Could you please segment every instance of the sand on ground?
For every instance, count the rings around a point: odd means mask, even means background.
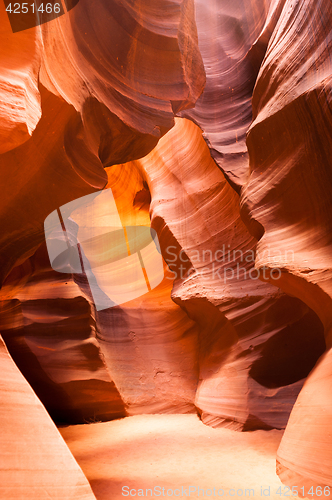
[[[70,426],[60,428],[61,433],[89,481],[98,500],[111,500],[139,498],[191,498],[195,499],[218,498],[254,498],[278,500],[292,498],[292,494],[280,481],[275,471],[275,461],[276,453],[283,431],[258,431],[241,433],[227,429],[214,429],[203,424],[196,415],[189,415],[139,415],[109,422]]]

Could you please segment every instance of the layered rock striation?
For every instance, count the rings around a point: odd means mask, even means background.
[[[226,5],[222,0],[213,1],[196,0],[196,19],[198,32],[199,48],[203,58],[206,75],[206,85],[203,93],[193,109],[182,111],[179,116],[190,118],[202,129],[204,138],[209,146],[211,155],[222,170],[233,188],[239,193],[241,188],[248,178],[248,155],[246,141],[246,134],[252,120],[252,110],[251,97],[256,80],[268,43],[285,0],[237,0]]]
[[[86,478],[68,448],[42,404],[15,365],[0,336],[0,351],[1,369],[0,392],[1,407],[0,414],[2,430],[1,437],[0,476],[1,480],[0,493],[2,498],[20,500],[42,498],[70,498],[82,500],[93,500],[95,497]]]
[[[12,357],[54,419],[69,422],[103,420],[140,413],[196,412],[209,425],[242,429],[287,427],[278,452],[277,472],[284,483],[313,498],[332,485],[330,428],[331,344],[331,172],[329,156],[331,145],[331,42],[332,8],[326,0],[236,0],[232,2],[195,0],[99,1],[80,0],[67,14],[35,28],[12,34],[4,4],[0,4],[1,37],[0,62],[0,182],[3,188],[0,204],[0,272],[1,290],[0,331]],[[77,198],[105,189],[112,190],[122,227],[152,226],[158,235],[165,275],[154,289],[114,307],[97,310],[86,271],[61,274],[52,269],[47,254],[43,223],[48,215]],[[46,494],[90,498],[92,493],[40,403],[17,370],[1,342],[1,364],[9,382],[3,384],[4,408],[1,419],[9,432],[2,438],[10,466],[4,462],[4,493],[16,498],[20,482],[26,499]],[[45,470],[60,470],[36,434],[36,421],[44,426],[50,450],[58,450],[65,468],[62,490]],[[88,219],[98,226],[110,206],[102,201]],[[99,267],[94,277],[106,283],[111,279],[111,267]],[[91,253],[83,258],[99,258],[105,250],[91,243]],[[24,451],[27,443],[33,447],[34,469]],[[43,471],[34,487],[31,482],[36,470]],[[26,427],[31,425],[33,441],[27,441]],[[31,407],[35,420],[27,416],[25,403]],[[77,229],[72,222],[70,238],[77,237]]]
[[[248,183],[243,192],[242,202],[244,216],[251,231],[262,236],[258,245],[260,258],[256,259],[256,267],[279,267],[282,272],[279,284],[283,290],[301,299],[316,312],[324,325],[327,348],[331,348],[331,221],[331,168],[329,159],[331,127],[330,92],[331,88],[331,28],[332,12],[330,4],[325,2],[312,3],[305,1],[295,3],[286,1],[270,41],[266,55],[259,73],[253,96],[253,122],[249,130],[247,140],[250,158],[250,175]],[[316,486],[332,486],[330,447],[330,421],[331,405],[326,393],[330,384],[331,376],[330,350],[327,351],[309,376],[294,408],[278,453],[278,472],[287,485],[305,485],[304,494],[313,486],[312,494],[316,497]],[[270,249],[269,255],[264,251]]]
[[[144,174],[151,192],[151,221],[158,234],[162,253],[175,279],[172,297],[199,326],[199,383],[195,401],[204,422],[214,426],[227,425],[238,428],[274,427],[281,428],[286,425],[289,413],[306,376],[325,347],[322,325],[316,314],[302,302],[285,294],[279,289],[278,270],[269,270],[270,284],[266,282],[265,270],[258,271],[254,268],[257,257],[257,240],[250,235],[240,216],[239,198],[211,157],[199,128],[187,120],[177,119],[175,126],[148,156],[135,162]],[[304,346],[298,347],[300,337]]]

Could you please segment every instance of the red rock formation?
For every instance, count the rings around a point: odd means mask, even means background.
[[[172,275],[165,268],[165,279],[151,291],[140,297],[115,307],[97,312],[96,316],[99,342],[111,375],[125,403],[128,414],[147,413],[185,413],[195,411],[194,402],[198,379],[197,354],[197,326],[171,299],[173,280]],[[150,207],[150,194],[143,176],[134,164],[112,166],[107,170],[109,181],[107,187],[111,187],[123,226],[150,225],[149,211]]]
[[[0,330],[12,357],[51,415],[57,422],[82,423],[90,421],[107,420],[125,415],[124,405],[107,369],[96,338],[96,327],[93,308],[89,302],[90,298],[84,294],[71,276],[58,273],[50,269],[45,243],[30,259],[11,273],[3,286],[2,294],[9,299],[2,302],[0,317]],[[21,282],[14,281],[19,273],[23,274]]]
[[[4,127],[4,140],[10,133],[11,143],[2,151],[12,149],[0,157],[1,172],[0,183],[7,186],[0,215],[3,232],[14,236],[1,241],[1,282],[14,265],[32,255],[43,239],[43,222],[49,213],[69,201],[104,187],[107,181],[103,166],[134,159],[148,153],[161,137],[173,124],[173,111],[192,106],[204,88],[205,77],[200,54],[198,50],[192,0],[174,2],[159,0],[157,10],[123,1],[92,3],[82,0],[68,14],[36,28],[20,33],[10,33],[9,22],[5,20],[4,39],[9,40],[15,52],[10,54],[10,65],[5,77],[9,84],[3,91],[10,92],[18,101],[16,114],[6,112],[7,123]],[[50,92],[41,87],[42,117],[40,121],[39,96],[37,92],[37,71],[40,81]],[[27,87],[26,106],[16,87]],[[28,56],[20,49],[20,41],[30,55],[35,50],[35,59],[27,61]],[[28,140],[28,134],[36,127],[35,134]],[[159,16],[160,11],[164,13],[161,26]],[[20,206],[20,211],[12,210],[12,206]]]
[[[317,365],[307,379],[293,409],[277,454],[277,472],[282,482],[291,487],[297,486],[300,496],[312,498],[326,497],[330,496],[332,484],[331,464],[332,460],[331,437],[331,416],[332,412],[331,393],[332,365],[331,358],[332,354],[330,349],[319,361]]]
[[[10,357],[0,336],[0,354],[1,370],[0,393],[1,407],[0,416],[1,420],[0,455],[0,497],[10,500],[23,500],[41,498],[71,498],[79,500],[91,500],[95,498],[87,480],[46,411]]]
[[[3,297],[15,299],[22,310],[20,323],[6,332],[5,339],[15,359],[53,415],[69,419],[112,418],[121,412],[121,401],[100,360],[99,345],[104,355],[107,369],[118,390],[129,414],[153,412],[185,412],[194,410],[194,403],[201,413],[203,421],[212,425],[231,425],[237,428],[284,427],[293,404],[306,376],[324,349],[321,324],[313,312],[298,300],[283,295],[278,288],[259,281],[254,268],[257,241],[248,232],[239,216],[239,198],[211,158],[198,126],[179,118],[175,127],[160,142],[153,152],[141,160],[108,168],[108,185],[112,190],[123,226],[149,225],[150,200],[153,226],[157,229],[163,254],[171,269],[159,286],[144,296],[116,307],[94,313],[91,308],[92,300],[84,280],[76,275],[77,288],[72,278],[49,271],[44,249],[40,249],[29,264],[15,269],[8,278],[3,289]],[[99,365],[95,388],[102,390],[87,404],[82,397]],[[48,323],[53,341],[38,332],[39,324]],[[27,350],[39,366],[33,370],[27,366]],[[63,349],[63,327],[71,332]],[[290,367],[280,374],[280,367],[286,358]],[[297,348],[300,333],[305,342],[304,348]],[[51,393],[57,396],[52,404],[46,396]],[[106,398],[106,390],[114,391],[114,397]],[[67,342],[75,337],[74,351]],[[108,208],[101,203],[98,209],[104,213]],[[177,305],[170,298],[174,277],[176,278],[172,296]],[[88,360],[83,374],[81,364],[84,359]],[[75,395],[71,389],[77,379]],[[75,330],[74,324],[87,332]],[[102,381],[110,385],[102,389]],[[87,352],[83,351],[88,345],[92,348]],[[106,404],[104,411],[98,406]],[[198,378],[199,386],[195,397]]]
[[[69,13],[39,27],[13,34],[1,3],[0,96],[0,183],[4,187],[0,203],[0,272],[2,308],[0,319],[3,336],[15,360],[54,417],[77,420],[150,412],[188,412],[198,408],[204,422],[214,426],[227,425],[242,429],[283,427],[304,380],[327,345],[328,349],[306,380],[292,413],[278,453],[278,472],[285,484],[299,487],[298,492],[319,498],[322,486],[332,485],[331,466],[330,398],[332,318],[331,223],[330,219],[332,178],[329,157],[331,146],[331,46],[332,6],[325,0],[272,0],[196,1],[197,37],[193,0],[94,0],[81,0]],[[147,294],[118,306],[96,312],[85,274],[64,276],[51,271],[44,246],[43,222],[50,213],[66,203],[106,187],[113,189],[122,225],[148,225],[151,218],[160,240],[162,253],[169,267],[162,282]],[[207,75],[207,85],[200,99],[205,79],[198,42]],[[9,431],[27,423],[18,414],[18,422]],[[9,357],[4,354],[1,361],[7,369]],[[181,116],[171,131],[176,113]]]
[[[143,3],[118,0],[109,2],[81,0],[68,14],[40,27],[12,34],[1,2],[1,68],[0,183],[4,188],[0,204],[1,243],[0,258],[0,283],[7,281],[1,297],[5,301],[2,327],[11,351],[52,412],[63,418],[63,413],[68,412],[67,418],[108,418],[123,413],[122,402],[106,370],[94,332],[94,318],[84,284],[75,276],[82,290],[78,289],[71,277],[55,277],[50,271],[39,248],[44,240],[43,224],[46,217],[57,208],[75,199],[103,188],[108,180],[103,167],[138,158],[148,153],[173,124],[174,112],[194,105],[204,86],[205,74],[197,44],[193,0],[172,1],[164,0]],[[195,366],[192,344],[195,328],[178,306],[170,302],[168,285],[156,294],[156,303],[150,306],[157,324],[170,314],[174,323],[170,335],[163,327],[161,343],[169,341],[167,355],[159,355],[161,348],[154,346],[157,362],[151,363],[150,380],[163,387],[154,401],[147,387],[143,390],[153,406],[166,408],[178,405],[191,409],[197,380],[190,371],[184,374],[188,381],[183,385],[179,354],[172,359],[174,342],[188,349],[189,366]],[[33,437],[38,416],[32,424],[20,414],[8,430],[9,440],[22,434],[14,451],[19,456],[24,443],[25,425],[31,425]],[[19,480],[27,483],[23,498],[38,498],[43,494],[30,484],[35,475]],[[66,477],[55,461],[47,463],[55,481],[61,482],[56,471],[60,471],[65,488]],[[91,490],[77,487],[77,498],[88,498]],[[76,489],[69,494],[59,488],[57,495],[68,498],[76,495]],[[38,454],[34,446],[31,450],[33,460],[38,461]],[[6,480],[1,484],[10,484],[11,472]],[[158,302],[165,302],[164,311]],[[14,404],[11,412],[18,411]],[[125,402],[130,406],[129,395]],[[144,398],[137,403],[142,406]]]
[[[196,405],[202,413],[203,422],[218,426],[227,423],[238,428],[271,427],[284,427],[292,406],[306,376],[323,350],[322,326],[316,315],[298,300],[285,295],[277,288],[278,280],[273,277],[274,286],[260,282],[254,268],[257,241],[251,237],[240,218],[238,197],[212,159],[198,127],[186,120],[178,119],[175,126],[149,155],[135,163],[145,174],[152,195],[151,208],[152,225],[157,230],[163,255],[175,277],[172,297],[200,327],[199,356],[200,382],[196,396]],[[311,361],[307,356],[307,347],[299,348],[297,344],[300,335],[310,345]],[[286,357],[290,368],[281,368]]]
[[[124,415],[124,403],[128,414],[158,412],[195,412],[194,401],[197,384],[197,326],[170,298],[173,280],[169,272],[159,286],[143,296],[116,307],[96,312],[89,287],[83,275],[66,275],[51,270],[44,243],[28,261],[13,270],[6,280],[2,289],[3,309],[0,315],[1,327],[6,343],[19,367],[32,385],[50,413],[57,421],[76,422],[110,419]],[[150,225],[149,213],[150,197],[146,184],[138,170],[127,163],[107,169],[109,180],[123,226]],[[107,200],[98,204],[102,218],[109,210]]]
[[[210,148],[211,154],[224,173],[231,184],[238,192],[248,177],[248,156],[246,142],[246,134],[252,119],[251,98],[257,75],[266,50],[267,44],[278,18],[284,0],[238,0],[227,4],[222,0],[209,1],[196,0],[196,19],[198,32],[199,46],[203,58],[207,80],[203,94],[198,100],[194,109],[182,112],[181,116],[190,118],[202,128],[204,137]]]
[[[48,214],[58,207],[72,199],[94,191],[97,187],[102,188],[105,184],[107,179],[100,160],[94,157],[95,161],[91,162],[92,154],[85,153],[85,161],[93,169],[88,178],[81,171],[77,173],[73,168],[66,153],[65,142],[65,130],[67,123],[77,115],[73,107],[44,89],[41,89],[43,114],[32,137],[22,145],[0,156],[0,184],[7,187],[1,199],[0,219],[2,228],[1,239],[0,261],[1,265],[0,278],[2,282],[14,266],[23,262],[35,252],[38,247],[45,239],[43,228],[44,221]],[[84,173],[85,163],[81,167]]]
[[[173,124],[173,111],[193,106],[204,87],[205,77],[200,53],[198,49],[193,0],[150,0],[146,2],[132,2],[128,0],[94,1],[82,0],[66,15],[42,26],[44,50],[40,81],[51,91],[60,94],[81,113],[89,145],[105,165],[127,161],[145,155],[152,149],[159,139]]]
[[[318,314],[325,328],[327,347],[331,348],[332,307],[331,252],[331,199],[332,179],[330,162],[331,144],[331,34],[332,8],[330,3],[322,1],[314,2],[304,0],[298,3],[287,0],[270,41],[265,59],[261,68],[253,95],[253,107],[254,119],[249,131],[247,141],[250,157],[250,177],[242,198],[244,216],[252,232],[261,238],[258,245],[259,256],[256,260],[256,267],[279,267],[282,271],[280,285],[283,290],[301,299]],[[331,465],[330,398],[327,393],[331,377],[330,350],[320,360],[308,378],[295,406],[278,454],[280,476],[287,485],[301,487],[314,486],[313,497],[320,496],[315,484],[332,485]]]
[[[41,61],[41,36],[37,30],[30,30],[14,34],[12,32],[5,8],[4,1],[0,6],[0,102],[0,117],[1,121],[0,128],[0,154],[16,147],[29,139],[41,116],[40,98],[38,88],[38,74]]]

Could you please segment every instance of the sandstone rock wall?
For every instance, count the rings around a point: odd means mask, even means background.
[[[177,119],[175,127],[162,139],[151,154],[136,162],[145,174],[151,193],[151,225],[157,230],[163,255],[175,278],[172,297],[199,326],[199,385],[194,402],[202,415],[203,421],[215,426],[226,425],[238,428],[274,427],[283,428],[286,424],[290,410],[306,377],[325,347],[322,324],[315,313],[299,300],[284,294],[279,288],[279,280],[272,276],[270,284],[263,282],[264,272],[260,275],[254,269],[257,240],[251,236],[240,218],[239,198],[211,157],[198,127],[185,119]],[[304,345],[299,348],[300,338]],[[308,352],[313,356],[309,361]]]
[[[259,73],[253,95],[253,120],[248,133],[247,142],[250,158],[250,176],[242,197],[243,213],[253,233],[257,232],[256,222],[265,229],[258,245],[261,257],[255,261],[257,266],[279,267],[282,271],[280,285],[283,290],[301,299],[317,313],[324,325],[327,348],[331,348],[331,195],[332,181],[330,158],[331,144],[331,113],[330,106],[331,84],[331,32],[332,10],[329,2],[286,2],[270,41],[267,52]],[[307,380],[294,408],[278,453],[280,477],[290,486],[302,484],[316,496],[316,485],[332,485],[331,466],[330,418],[331,410],[330,398],[327,393],[331,377],[330,350],[319,361]],[[272,249],[269,255],[263,250],[268,247]]]
[[[23,500],[41,498],[70,498],[82,500],[91,500],[95,498],[88,482],[51,419],[35,394],[15,365],[0,336],[1,379],[0,384],[0,404],[1,431],[0,444],[1,448],[0,461],[0,494],[2,498]]]
[[[1,2],[0,97],[0,183],[3,188],[0,203],[0,266],[1,296],[0,331],[14,359],[54,418],[70,421],[105,419],[134,413],[198,411],[203,421],[212,426],[226,425],[238,429],[287,427],[278,454],[278,473],[287,486],[315,486],[313,499],[325,485],[332,485],[330,444],[331,309],[331,55],[332,6],[327,0],[213,0],[81,1],[67,14],[36,28],[13,34]],[[47,257],[42,223],[49,214],[67,202],[105,188],[112,189],[123,225],[150,225],[157,231],[165,268],[164,280],[147,294],[112,308],[96,312],[85,273],[64,276],[52,270]]]

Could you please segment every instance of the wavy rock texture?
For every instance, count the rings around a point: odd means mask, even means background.
[[[34,29],[12,34],[6,20],[3,38],[9,41],[15,51],[10,54],[10,60],[2,54],[7,88],[15,102],[11,104],[4,94],[6,118],[4,122],[4,133],[9,134],[13,143],[8,146],[9,151],[0,157],[1,172],[0,183],[7,186],[0,215],[4,233],[13,235],[1,241],[1,282],[14,265],[32,255],[43,240],[43,223],[47,215],[64,203],[104,187],[107,179],[103,166],[135,159],[146,154],[154,147],[158,140],[173,124],[174,111],[193,105],[203,89],[205,81],[204,69],[198,48],[193,3],[189,0],[174,2],[163,0],[142,5],[121,1],[91,3],[83,0],[68,14]],[[40,83],[47,87],[49,91],[40,86],[42,110],[42,117],[39,122],[37,79],[38,70]],[[15,139],[14,129],[36,130],[29,141],[26,134]],[[8,105],[18,110],[13,114],[8,112]],[[164,15],[160,23],[160,11]],[[19,205],[21,210],[12,209]]]
[[[175,127],[162,139],[151,154],[135,163],[145,174],[152,195],[151,208],[152,226],[157,230],[163,255],[175,278],[172,297],[200,326],[199,355],[200,380],[195,402],[202,415],[203,421],[215,426],[228,424],[237,428],[284,427],[292,406],[306,376],[325,347],[321,323],[315,314],[299,300],[286,296],[277,288],[278,280],[274,280],[275,286],[260,282],[254,268],[257,241],[248,232],[239,216],[239,197],[226,181],[224,176],[212,159],[198,127],[186,120],[177,119]],[[299,350],[298,344],[300,337],[310,348],[310,357],[304,344]],[[283,364],[287,357],[287,369]]]
[[[98,339],[110,373],[125,403],[128,414],[149,413],[185,413],[195,411],[194,402],[198,377],[197,354],[197,326],[171,299],[173,280],[172,275],[165,268],[165,276],[162,282],[153,290],[138,298],[112,308],[97,312]],[[107,187],[111,187],[123,226],[150,225],[149,211],[150,205],[150,194],[143,176],[134,164],[112,166],[107,170],[109,181]]]
[[[14,34],[13,35],[3,1],[0,6],[0,101],[0,154],[12,149],[18,146],[29,139],[41,116],[40,96],[38,89],[38,74],[41,61],[41,37],[38,30],[30,30]]]
[[[90,156],[86,153],[86,161],[93,170],[88,178],[83,179],[84,175],[75,171],[66,152],[66,137],[71,134],[66,132],[67,123],[78,116],[73,107],[41,87],[43,115],[37,126],[31,139],[20,146],[0,156],[0,179],[1,185],[6,187],[1,200],[0,220],[2,225],[0,260],[1,268],[0,277],[1,283],[14,266],[23,262],[34,253],[40,244],[45,240],[43,224],[48,214],[61,205],[77,197],[93,192],[97,187],[101,188],[105,185],[107,178],[100,161],[90,151]]]
[[[300,495],[315,498],[322,496],[329,496],[330,489],[327,487],[332,487],[331,472],[332,455],[331,446],[331,416],[332,412],[331,395],[332,364],[331,359],[332,354],[330,349],[319,361],[317,365],[307,379],[293,409],[277,454],[277,472],[282,482],[290,486],[298,486]]]
[[[158,140],[173,124],[174,111],[193,106],[203,89],[205,82],[205,76],[201,56],[198,49],[193,0],[154,0],[133,2],[129,0],[96,1],[92,4],[87,0],[80,0],[77,6],[67,14],[42,27],[44,49],[41,76],[41,81],[46,87],[62,96],[80,112],[87,135],[88,143],[105,165],[128,161],[145,155],[155,146]]]
[[[83,500],[93,500],[95,497],[86,478],[68,448],[45,409],[10,357],[0,336],[0,351],[1,369],[0,392],[1,408],[0,412],[1,422],[0,489],[1,498],[20,500],[43,498],[69,498]]]
[[[0,204],[0,222],[2,229],[0,240],[0,281],[8,280],[1,296],[4,301],[1,317],[3,331],[12,352],[21,368],[27,375],[54,416],[71,420],[110,418],[124,414],[123,402],[108,372],[95,335],[95,321],[84,277],[75,277],[82,291],[70,276],[65,279],[52,275],[39,246],[44,242],[43,222],[49,214],[64,204],[103,188],[108,180],[103,167],[138,158],[148,153],[173,124],[174,112],[193,106],[204,88],[205,74],[198,46],[193,0],[137,2],[115,0],[110,2],[81,0],[69,13],[40,27],[12,34],[1,2],[0,97],[0,183],[4,187]],[[183,384],[179,365],[180,351],[172,359],[174,342],[188,348],[189,367],[196,364],[190,348],[195,328],[178,306],[171,302],[168,286],[157,295],[159,302],[152,305],[157,325],[170,315],[177,328],[171,328],[171,334],[164,327],[162,335],[169,343],[164,355],[159,355],[161,349],[158,343],[154,348],[158,361],[149,368],[151,384],[164,386],[156,398],[145,388],[145,398],[152,400],[151,407],[183,406],[186,412],[194,407],[192,402],[197,381],[190,371],[183,376],[189,380]],[[31,422],[20,417],[17,426],[8,427],[8,439],[15,441],[19,431]],[[26,479],[24,498],[42,498],[44,493],[33,489],[30,479],[36,476]],[[57,481],[59,468],[55,459],[47,465]],[[68,498],[77,494],[59,490],[59,496]],[[76,497],[89,498],[83,487]],[[38,452],[32,447],[32,460],[38,460]],[[18,446],[23,447],[25,442],[21,436]],[[125,393],[127,407],[131,398]],[[165,365],[171,368],[163,372]]]
[[[158,412],[185,413],[195,411],[194,402],[197,385],[197,326],[171,299],[173,279],[167,269],[165,278],[158,286],[144,296],[116,307],[96,312],[85,275],[68,275],[54,272],[50,267],[44,244],[30,259],[13,270],[6,280],[2,289],[3,305],[0,317],[2,332],[7,345],[16,362],[50,413],[57,421],[76,422],[111,419],[129,414]],[[145,182],[138,170],[128,163],[107,169],[109,180],[121,219],[123,226],[150,225],[149,211],[150,195]],[[103,217],[109,210],[107,202],[98,206]]]
[[[20,268],[16,268],[4,283],[3,298],[13,299],[10,305],[22,310],[16,329],[9,330],[4,337],[20,367],[34,386],[39,387],[40,396],[51,413],[61,419],[113,418],[125,410],[129,414],[156,412],[188,412],[198,408],[204,422],[214,426],[227,425],[237,428],[284,427],[304,379],[325,347],[321,324],[316,315],[299,300],[285,295],[276,287],[260,281],[254,268],[257,240],[249,234],[239,216],[239,198],[211,158],[199,128],[187,120],[177,119],[176,126],[161,141],[151,154],[141,160],[108,168],[108,188],[112,189],[123,226],[149,225],[150,202],[152,222],[159,235],[163,255],[170,266],[161,285],[144,296],[116,307],[94,313],[91,307],[91,296],[83,276],[63,277],[49,270],[44,248]],[[89,387],[101,390],[86,404],[83,397]],[[27,350],[38,366],[33,373],[27,366]],[[100,358],[99,347],[102,351],[114,388]],[[95,387],[90,385],[92,374],[99,369]],[[52,339],[45,335],[45,325],[49,322]],[[63,328],[72,333],[64,342]],[[16,286],[22,288],[14,295],[9,295]],[[82,376],[82,361],[87,369]],[[46,397],[51,394],[58,395],[56,399]],[[103,392],[102,382],[109,384]],[[298,347],[300,334],[303,348]],[[41,290],[49,290],[48,298]],[[103,214],[108,207],[100,206]],[[282,366],[287,358],[287,370]],[[37,333],[42,323],[42,334]],[[102,412],[100,404],[107,405]]]
[[[0,322],[2,335],[14,360],[45,406],[50,414],[57,422],[78,423],[99,420],[108,420],[125,415],[124,405],[107,369],[96,338],[96,328],[93,309],[89,301],[90,297],[85,296],[71,275],[66,275],[55,272],[50,267],[45,245],[43,245],[34,256],[13,271],[7,279],[2,290],[4,298],[8,293],[8,300],[4,300],[1,305]]]
[[[13,34],[1,3],[0,96],[0,183],[4,187],[0,203],[0,225],[1,330],[13,357],[54,418],[76,421],[112,418],[123,414],[199,411],[204,422],[213,426],[228,425],[237,429],[284,427],[300,390],[278,452],[278,473],[286,485],[315,489],[312,498],[320,496],[316,486],[332,486],[331,463],[331,407],[330,403],[332,330],[331,211],[331,45],[332,7],[327,0],[209,0],[156,0],[81,0],[70,12],[40,27]],[[157,231],[166,265],[164,280],[150,292],[123,305],[95,312],[86,274],[63,276],[51,271],[44,246],[43,223],[48,215],[63,204],[108,186],[113,191],[123,225],[151,224]],[[15,398],[10,409],[15,426],[8,428],[18,448],[26,442],[17,438],[17,428],[31,422],[23,419],[19,409],[29,387],[24,383],[21,402],[17,402],[15,392],[6,391],[6,397]],[[3,347],[3,367],[18,375]],[[34,497],[39,494],[31,485],[26,477],[27,492]],[[60,470],[55,462],[49,462],[46,468]],[[81,482],[84,498],[91,491]],[[38,463],[38,450],[32,452]]]
[[[253,96],[253,107],[254,119],[249,131],[247,141],[250,157],[251,172],[248,184],[243,194],[243,212],[253,233],[263,235],[258,244],[260,258],[256,259],[256,266],[278,267],[283,270],[280,285],[283,290],[301,299],[317,313],[325,328],[327,347],[331,347],[332,308],[331,303],[332,284],[331,277],[331,200],[332,178],[330,161],[331,149],[331,72],[332,8],[330,3],[322,1],[314,3],[304,0],[296,3],[287,0],[271,39],[266,56],[260,71]],[[282,480],[289,485],[332,485],[331,464],[331,402],[327,393],[331,378],[331,352],[327,351],[308,378],[294,409],[278,454],[279,469]]]
[[[248,177],[248,156],[246,142],[246,134],[252,119],[252,111],[251,98],[257,75],[266,50],[267,44],[278,19],[284,0],[239,0],[229,3],[219,0],[214,1],[196,0],[196,18],[200,51],[203,58],[207,81],[203,94],[198,100],[194,109],[183,111],[180,115],[191,119],[201,127],[205,139],[210,148],[211,154],[224,173],[231,184],[239,192]]]

